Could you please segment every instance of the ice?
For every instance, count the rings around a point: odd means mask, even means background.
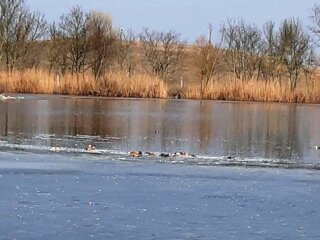
[[[127,152],[123,151],[108,149],[98,149],[89,151],[83,148],[61,147],[53,147],[41,145],[11,144],[5,141],[0,141],[0,150],[21,151],[40,153],[67,154],[86,154],[99,156],[106,161],[114,159],[125,161],[133,161],[137,162],[150,161],[154,161],[162,163],[173,164],[198,165],[205,166],[239,166],[248,167],[291,168],[320,169],[320,163],[300,163],[298,164],[293,161],[286,159],[275,159],[256,157],[256,158],[221,156],[191,155],[193,154],[181,155],[174,153],[167,153],[153,152],[151,156],[149,152],[143,153],[141,157],[135,158],[129,156]]]

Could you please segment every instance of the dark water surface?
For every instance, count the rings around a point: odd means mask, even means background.
[[[312,105],[282,104],[274,103],[245,103],[202,101],[159,100],[138,100],[95,98],[70,97],[25,95],[24,99],[0,101],[0,141],[10,144],[84,149],[86,145],[92,143],[101,149],[123,152],[134,150],[162,152],[169,152],[184,151],[204,157],[234,157],[240,161],[256,161],[262,163],[272,161],[294,164],[296,166],[309,166],[318,167],[320,162],[320,151],[314,150],[312,146],[320,145],[320,105]]]

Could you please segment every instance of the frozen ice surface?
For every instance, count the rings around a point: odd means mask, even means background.
[[[183,165],[164,164],[153,161],[119,161],[115,157],[88,155],[80,155],[40,154],[14,151],[16,152],[0,152],[0,185],[1,193],[0,210],[1,222],[0,227],[1,239],[245,239],[320,239],[319,223],[320,215],[320,173],[315,170],[298,169],[292,170],[281,169]]]

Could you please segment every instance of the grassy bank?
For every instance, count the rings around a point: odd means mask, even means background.
[[[206,90],[201,93],[199,81],[192,81],[185,83],[182,89],[175,84],[170,82],[166,83],[159,78],[145,74],[135,74],[130,77],[126,73],[116,72],[108,73],[96,81],[91,74],[80,75],[79,76],[68,74],[64,76],[60,76],[44,71],[29,70],[20,72],[18,71],[8,75],[5,71],[0,73],[0,91],[16,93],[51,94],[76,95],[87,95],[113,97],[159,98],[166,98],[173,97],[176,93],[180,93],[182,98],[191,99],[206,99],[217,100],[240,101],[284,102],[320,103],[320,79],[314,79],[311,84],[300,84],[293,93],[289,85],[284,83],[252,80],[245,82],[229,78],[208,84]]]

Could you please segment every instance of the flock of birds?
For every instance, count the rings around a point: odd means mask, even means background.
[[[197,156],[192,154],[190,154],[186,152],[182,152],[168,153],[161,153],[157,154],[153,152],[146,152],[144,153],[140,151],[131,151],[127,154],[131,157],[138,158],[136,157],[148,156],[153,157],[157,156],[165,158],[172,157],[181,157],[186,158],[190,157],[194,158]]]
[[[186,158],[190,157],[194,158],[197,156],[186,152],[165,153],[144,152],[140,151],[131,151],[127,153],[129,157],[136,158],[144,156],[155,157],[157,156],[165,158],[172,157],[182,157]],[[90,144],[86,146],[85,150],[89,152],[93,152],[93,153],[97,151],[97,148],[93,145]]]
[[[169,158],[173,157],[190,158],[196,158],[197,156],[193,154],[189,154],[188,152],[184,152],[164,153],[149,152],[135,151],[130,151],[129,153],[128,151],[128,156],[133,158],[137,158],[145,156],[146,157],[154,157]],[[85,147],[85,151],[88,153],[94,153],[98,154],[101,153],[94,145],[90,144]],[[62,150],[58,147],[53,147],[49,149],[52,152],[59,152]],[[313,146],[309,148],[316,150],[320,150],[320,146]],[[230,156],[226,158],[230,160],[231,160],[235,158],[236,157],[230,157]]]
[[[185,152],[165,153],[148,152],[136,151],[131,151],[127,153],[129,157],[136,158],[143,157],[143,156],[148,157],[152,157],[171,158],[175,157],[188,158],[196,158],[196,155]],[[89,144],[84,149],[86,153],[100,154],[104,151],[96,148],[94,145],[90,144]],[[49,152],[53,152],[58,153],[62,151],[62,149],[58,147],[51,147]]]

